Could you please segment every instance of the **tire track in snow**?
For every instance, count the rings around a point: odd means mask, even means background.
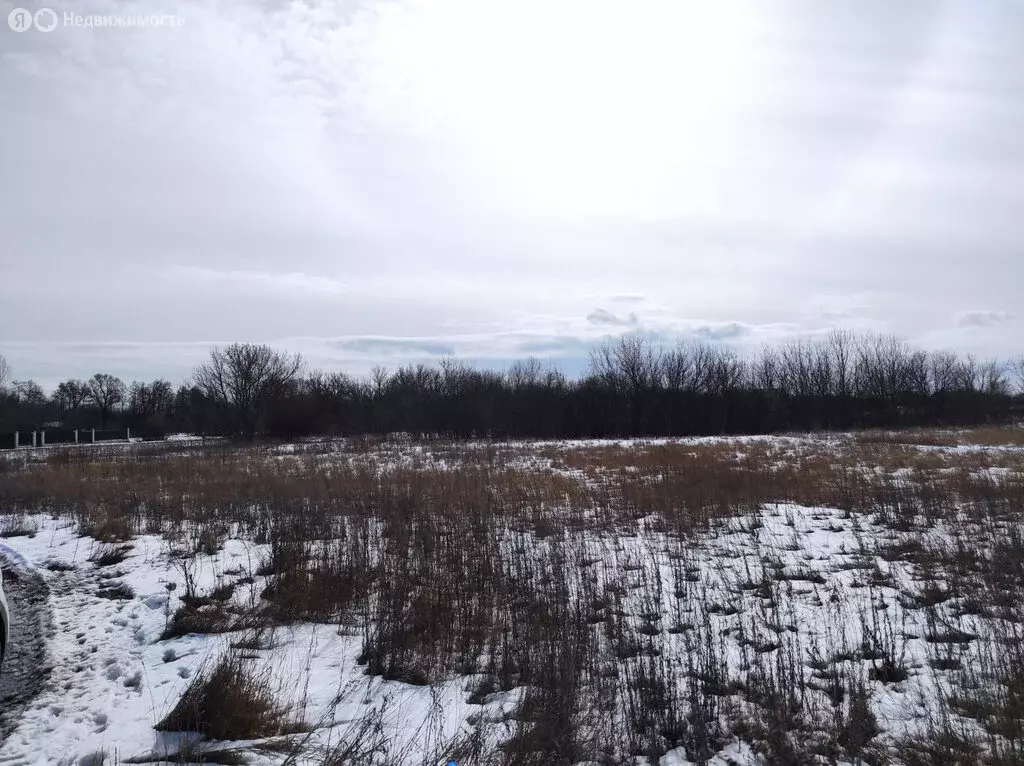
[[[22,556],[0,543],[0,564],[3,568],[4,591],[8,602],[11,620],[11,634],[3,666],[0,670],[0,745],[4,742],[17,723],[22,713],[41,690],[49,675],[50,668],[46,661],[46,640],[49,630],[49,589],[40,574],[28,565]]]

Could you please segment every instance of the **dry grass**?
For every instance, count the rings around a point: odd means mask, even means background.
[[[503,744],[497,762],[516,764],[618,763],[641,754],[653,761],[679,747],[691,761],[704,762],[736,735],[752,745],[768,763],[1020,763],[1024,758],[1020,625],[1024,624],[1024,453],[1019,428],[966,431],[867,433],[835,438],[578,445],[411,443],[404,441],[308,444],[287,451],[269,447],[59,453],[0,473],[0,505],[69,516],[112,551],[139,532],[164,533],[184,555],[215,552],[228,535],[267,544],[269,557],[213,593],[186,593],[166,635],[246,629],[253,645],[270,626],[299,621],[334,623],[361,634],[365,672],[417,685],[473,673],[479,702],[504,689],[526,689],[515,736]],[[233,654],[192,685],[160,728],[198,730],[213,738],[244,739],[279,733],[290,725],[267,684]],[[717,560],[707,552],[712,541],[734,534],[758,542],[766,515],[778,502],[842,511],[819,522],[858,539],[858,546],[824,568],[795,536],[789,550],[726,551]],[[870,706],[873,696],[927,674],[940,678],[920,732],[894,737]],[[812,636],[794,615],[800,600],[825,607],[833,597],[836,610],[857,602],[855,635]],[[370,763],[387,748],[370,725],[324,753],[323,763]],[[241,607],[231,596],[242,580],[258,583],[259,602]],[[743,560],[744,576],[722,592],[707,584],[738,566],[726,559]],[[911,641],[924,642],[930,655],[924,667],[907,659]],[[999,449],[950,449],[967,444],[998,445]],[[907,614],[926,627],[912,636]]]
[[[894,444],[945,447],[968,446],[1024,446],[1024,428],[1019,425],[1007,425],[1005,426],[981,426],[957,429],[908,429],[897,431],[868,431],[858,432],[854,438],[860,444]]]
[[[287,711],[279,707],[275,700],[276,690],[272,685],[269,674],[256,671],[237,653],[228,653],[211,670],[196,677],[175,706],[155,727],[159,731],[188,731],[197,732],[213,740],[251,740],[269,737],[297,730],[297,724],[290,719]]]

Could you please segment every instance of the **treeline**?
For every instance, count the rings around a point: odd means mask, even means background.
[[[167,380],[125,382],[102,372],[87,380],[65,380],[49,396],[33,381],[12,380],[0,356],[0,431],[27,430],[48,425],[70,428],[129,426],[142,436],[174,431],[290,438],[309,435],[404,433],[462,438],[559,438],[738,434],[887,427],[970,425],[1024,419],[1024,357],[1008,363],[918,349],[898,337],[836,331],[820,341],[794,340],[746,357],[719,345],[685,342],[666,350],[635,334],[607,341],[593,349],[587,371],[576,379],[531,358],[502,371],[478,369],[456,360],[406,366],[390,371],[378,368],[366,377],[306,370],[300,357],[259,345],[237,344],[213,350],[188,382],[176,388]]]

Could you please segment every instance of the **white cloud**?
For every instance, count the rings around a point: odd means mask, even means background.
[[[1024,271],[1019,211],[1024,205],[1024,108],[1017,97],[1024,68],[1024,24],[1009,5],[868,2],[826,9],[801,3],[760,11],[738,2],[703,4],[640,0],[626,11],[609,0],[346,0],[320,4],[184,0],[170,8],[153,0],[75,0],[75,14],[174,12],[186,22],[179,29],[59,29],[47,34],[0,31],[0,232],[0,351],[37,344],[21,374],[43,376],[55,343],[132,342],[139,376],[161,362],[144,345],[298,338],[424,338],[475,354],[460,338],[486,338],[496,349],[517,333],[561,342],[558,353],[577,353],[600,333],[636,327],[662,333],[741,327],[736,343],[847,324],[899,332],[921,340],[1007,355],[1019,339],[982,312],[958,333],[949,327],[951,306],[1018,306]],[[14,4],[0,0],[0,20]]]

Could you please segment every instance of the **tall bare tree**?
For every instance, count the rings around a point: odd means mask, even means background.
[[[1011,362],[1011,368],[1016,378],[1018,393],[1024,397],[1024,354]]]
[[[101,424],[101,428],[105,428],[110,414],[114,407],[124,401],[125,385],[119,377],[104,373],[98,373],[88,380],[89,393],[88,399],[98,410]]]
[[[609,340],[595,348],[590,355],[590,367],[592,373],[618,388],[634,395],[641,394],[659,382],[661,359],[661,352],[650,344],[643,336],[636,334],[629,334],[614,340]]]
[[[928,371],[930,382],[930,392],[937,394],[945,394],[956,389],[962,381],[959,358],[951,352],[945,351],[936,351],[929,354]]]
[[[760,390],[773,392],[781,389],[783,378],[782,364],[779,353],[775,348],[765,345],[759,355],[752,364],[751,378],[752,386]]]
[[[12,386],[14,394],[19,402],[26,406],[39,408],[45,406],[46,402],[46,396],[42,387],[34,380],[14,380]]]
[[[11,370],[6,360],[3,355],[0,355],[0,393],[3,393],[6,389],[7,385],[11,378]]]
[[[666,389],[676,392],[681,391],[691,393],[697,389],[699,383],[697,379],[699,372],[699,366],[703,345],[680,341],[674,348],[664,353],[661,360],[661,378]]]
[[[538,385],[542,379],[544,372],[543,366],[539,359],[531,356],[525,360],[516,361],[512,364],[506,374],[506,380],[514,391],[521,391]]]
[[[127,397],[129,411],[132,417],[137,420],[144,420],[168,412],[173,404],[174,393],[170,381],[158,379],[148,383],[134,380],[128,388]]]
[[[59,414],[63,417],[74,413],[90,398],[90,389],[89,384],[82,380],[70,379],[59,383],[52,396],[53,401]]]
[[[850,395],[852,386],[852,370],[853,360],[856,344],[856,337],[852,331],[840,328],[831,331],[825,342],[829,350],[833,363],[835,378],[835,393],[839,396],[844,398]]]
[[[0,409],[4,409],[4,420],[9,423],[8,416],[11,416],[16,428],[35,428],[42,425],[47,418],[49,412],[46,394],[40,385],[34,380],[13,380],[8,387],[0,391]]]
[[[783,384],[788,394],[798,397],[807,397],[813,392],[814,374],[814,351],[811,345],[802,338],[797,338],[780,347],[779,352]]]
[[[629,406],[629,427],[631,432],[637,432],[647,410],[649,393],[662,384],[662,353],[640,334],[628,334],[614,340],[608,340],[594,349],[590,355],[590,366],[591,374],[625,395]]]
[[[1008,367],[995,358],[982,363],[979,368],[979,387],[982,392],[991,395],[1011,395],[1012,387],[1007,375]]]
[[[250,439],[258,433],[265,415],[267,406],[274,398],[281,396],[296,379],[302,368],[301,356],[277,351],[266,345],[236,343],[225,347],[212,349],[208,360],[197,367],[194,373],[195,386],[207,397],[224,408],[231,417],[236,434]]]

